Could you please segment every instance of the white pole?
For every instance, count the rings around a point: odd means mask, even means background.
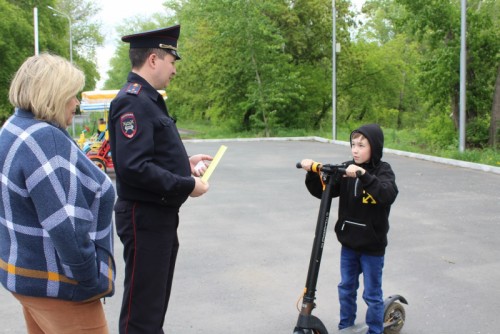
[[[39,50],[38,31],[38,14],[37,7],[34,7],[33,9],[34,23],[34,54],[37,55],[39,54]]]
[[[336,17],[335,0],[332,0],[332,139],[335,140],[337,136],[336,131]]]
[[[466,9],[467,5],[466,0],[461,0],[461,40],[460,63],[460,91],[459,114],[459,151],[463,152],[465,148],[466,128],[466,116],[465,112],[466,108]]]

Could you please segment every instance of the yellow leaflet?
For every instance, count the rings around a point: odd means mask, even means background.
[[[227,148],[225,145],[221,145],[218,151],[205,172],[201,179],[204,182],[208,182],[209,179],[211,175],[216,168],[220,160],[225,152]]]

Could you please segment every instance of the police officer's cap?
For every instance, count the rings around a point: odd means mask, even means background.
[[[177,60],[181,59],[177,51],[177,42],[179,37],[180,31],[180,25],[176,25],[170,27],[154,30],[124,36],[120,39],[124,42],[130,43],[130,48],[158,48],[163,49],[171,54],[176,57]]]

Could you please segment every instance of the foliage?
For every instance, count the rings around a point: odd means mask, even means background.
[[[131,68],[130,62],[128,56],[129,44],[116,40],[116,51],[110,62],[110,69],[107,73],[108,77],[104,85],[104,89],[120,89],[126,81],[127,75]],[[142,31],[146,31],[156,29],[174,24],[175,23],[171,19],[160,13],[156,13],[150,17],[135,17],[125,20],[122,25],[121,25],[116,28],[119,35],[124,36]]]
[[[69,22],[67,18],[47,8],[49,6],[69,15],[72,23],[73,60],[75,64],[85,72],[86,78],[86,90],[93,89],[99,77],[96,64],[95,49],[103,43],[103,37],[99,30],[99,25],[90,19],[99,11],[95,4],[92,0],[49,0],[45,1],[15,0],[0,0],[0,58],[2,62],[0,69],[0,125],[12,112],[12,107],[8,100],[8,92],[11,80],[18,68],[26,59],[34,54],[33,9],[37,5],[38,20],[39,52],[49,52],[70,58],[69,45]]]
[[[194,136],[207,138],[242,137],[313,134],[327,137],[331,135],[332,104],[332,16],[330,0],[167,0],[164,5],[171,10],[172,16],[156,16],[151,20],[139,20],[125,23],[120,32],[129,33],[123,27],[135,26],[137,32],[181,22],[180,52],[183,60],[177,63],[178,73],[168,90],[170,111],[187,127],[198,131]],[[337,26],[336,37],[342,48],[336,57],[337,111],[338,137],[346,140],[351,130],[364,123],[378,122],[386,129],[388,147],[448,156],[458,148],[458,104],[460,37],[460,0],[367,0],[363,8],[364,19],[355,16],[348,0],[336,0]],[[500,65],[499,4],[493,0],[469,0],[467,14],[468,31],[467,42],[467,143],[470,151],[486,146],[495,78]],[[119,43],[105,87],[116,88],[122,85],[129,70],[127,44]],[[497,153],[492,153],[492,160],[499,161]],[[469,158],[480,160],[474,152]]]
[[[100,23],[92,20],[93,16],[100,10],[93,0],[56,0],[53,7],[60,12],[68,14],[71,20],[72,34],[72,47],[73,63],[85,72],[86,82],[84,90],[93,90],[100,77],[97,68],[96,48],[103,45],[104,37],[100,31]],[[70,59],[70,52],[68,47],[69,33],[68,19],[56,12],[44,8],[40,8],[39,15],[52,15],[54,23],[57,24],[58,29],[53,34],[53,39],[58,42],[59,46],[57,53]]]
[[[366,0],[362,17],[356,15],[349,0],[336,0],[336,38],[342,49],[336,56],[336,117],[338,138],[346,140],[351,130],[364,123],[377,122],[386,129],[388,147],[475,161],[485,161],[498,166],[500,161],[494,147],[486,148],[492,132],[499,129],[500,104],[494,102],[496,78],[500,83],[500,2],[496,0],[467,0],[467,93],[466,108],[467,152],[454,154],[458,146],[460,33],[460,0]],[[304,135],[331,136],[332,114],[332,0],[166,0],[165,6],[170,11],[127,20],[117,29],[120,35],[163,27],[177,23],[182,25],[179,44],[182,60],[177,63],[177,75],[167,90],[169,110],[182,123],[199,132],[195,135],[207,138]],[[76,64],[86,72],[86,90],[92,90],[99,78],[95,50],[104,41],[98,24],[92,17],[99,9],[96,0],[0,0],[0,60],[0,123],[12,112],[7,96],[11,78],[21,63],[33,53],[33,6],[38,6],[40,51],[52,52],[69,58],[69,29],[67,19],[47,9],[47,4],[71,16],[72,23],[73,58]],[[123,85],[130,70],[127,44],[118,40],[104,89],[117,89]]]
[[[486,115],[486,117],[477,117],[473,119],[469,119],[466,130],[467,134],[468,143],[470,147],[475,147],[481,148],[485,146],[488,141],[489,135],[489,130],[490,122],[489,115]]]
[[[427,146],[434,150],[452,147],[458,147],[458,139],[455,132],[452,119],[445,113],[435,113],[428,118],[424,126],[419,132],[419,136],[416,137],[416,144],[419,144]]]
[[[0,66],[0,124],[11,114],[12,107],[8,100],[8,94],[11,78],[21,63],[32,50],[32,43],[27,43],[27,36],[31,35],[32,28],[28,20],[23,17],[19,18],[18,7],[5,0],[0,0],[0,31],[2,35],[0,39],[0,59],[2,59],[2,66]],[[12,47],[14,45],[17,47]]]
[[[182,26],[181,36],[183,60],[179,63],[178,80],[169,88],[171,99],[170,105],[177,116],[211,120],[218,123],[227,123],[236,130],[256,130],[267,136],[281,128],[313,127],[326,118],[331,107],[331,2],[326,0],[304,1],[292,1],[274,0],[270,1],[242,0],[229,1],[209,0],[192,0],[188,1],[168,1],[167,6],[174,8]],[[338,1],[343,7],[347,8],[347,1]]]
[[[459,89],[460,21],[460,1],[420,0],[396,0],[397,3],[402,4],[407,11],[405,16],[397,22],[400,28],[404,29],[414,36],[415,40],[419,41],[422,48],[424,57],[420,69],[420,80],[423,88],[423,94],[437,109],[444,109],[445,105],[450,105],[455,127],[458,129]],[[494,24],[492,10],[494,5],[493,1],[472,0],[468,1],[467,14],[467,71],[466,75],[467,87],[466,115],[468,120],[473,120],[477,118],[488,118],[491,110],[493,89],[499,63],[500,37],[498,21]]]
[[[231,132],[270,136],[291,131],[295,133],[331,130],[332,108],[332,33],[331,0],[167,0],[165,4],[172,16],[155,17],[149,22],[154,28],[179,22],[182,26],[179,44],[182,61],[177,62],[178,74],[168,89],[170,111],[180,120],[210,124]],[[363,8],[363,19],[356,16],[348,0],[336,0],[337,21],[336,38],[343,48],[336,56],[336,115],[339,129],[351,129],[362,123],[376,122],[399,133],[405,131],[414,135],[412,145],[440,149],[457,146],[458,123],[460,37],[460,0],[367,0]],[[488,128],[495,80],[500,63],[499,3],[493,0],[469,0],[467,12],[467,147],[484,147],[488,140]],[[117,88],[122,85],[129,70],[126,44],[120,43],[112,63],[106,88]],[[139,20],[123,26],[148,27],[147,21]]]

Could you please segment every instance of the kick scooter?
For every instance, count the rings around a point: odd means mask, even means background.
[[[315,166],[322,172],[325,186],[321,199],[314,240],[310,260],[304,293],[302,300],[302,304],[297,323],[292,334],[328,334],[327,330],[319,318],[312,315],[312,310],[316,307],[315,298],[316,288],[329,217],[332,199],[332,189],[335,178],[345,174],[346,165],[331,165],[328,164]],[[392,295],[384,300],[384,334],[395,334],[399,333],[403,326],[405,321],[405,310],[401,303],[408,304],[405,298],[399,295]],[[337,331],[336,333],[343,334],[365,334],[369,327],[365,324],[359,324],[354,326]],[[300,162],[296,164],[296,168],[303,168]]]

